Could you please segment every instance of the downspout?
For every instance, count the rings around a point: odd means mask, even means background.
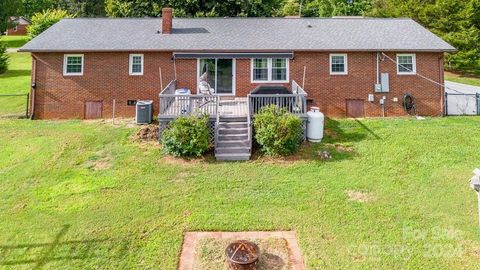
[[[36,85],[36,77],[37,65],[37,61],[36,57],[32,54],[32,75],[31,84],[30,103],[30,120],[32,120],[34,119],[35,109]]]
[[[442,54],[439,58],[439,82],[441,83],[440,88],[440,96],[441,94],[440,104],[442,111],[442,116],[446,116],[447,113],[446,108],[445,86],[444,75],[444,67],[443,63],[444,55]]]
[[[381,53],[377,52],[376,57],[376,85],[381,84],[380,83],[380,69],[379,65],[380,59],[380,54]],[[382,99],[380,99],[380,105],[382,109],[382,117],[385,117],[385,101],[382,96]],[[376,88],[375,90],[373,91],[376,92]],[[377,87],[375,85],[375,88]],[[382,91],[383,93],[383,90]]]

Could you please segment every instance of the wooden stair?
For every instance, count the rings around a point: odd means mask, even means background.
[[[238,161],[249,160],[251,156],[251,127],[247,116],[219,116],[217,119],[217,123],[215,141],[215,156],[217,160],[228,161]]]

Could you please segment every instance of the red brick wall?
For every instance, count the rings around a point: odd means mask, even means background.
[[[36,81],[35,118],[84,118],[84,101],[103,100],[103,117],[111,117],[113,99],[116,99],[116,116],[134,116],[135,106],[127,106],[127,99],[150,99],[154,101],[154,114],[158,114],[158,94],[160,90],[159,66],[162,70],[164,87],[174,76],[174,67],[171,53],[144,53],[144,76],[130,76],[128,72],[129,68],[129,53],[84,53],[84,76],[63,76],[63,53],[35,53],[36,63]],[[402,96],[408,92],[414,95],[418,113],[422,115],[441,115],[443,93],[440,87],[417,76],[397,76],[395,64],[387,60],[380,62],[380,71],[390,73],[390,93],[375,94],[375,102],[371,103],[367,101],[368,93],[374,93],[376,70],[376,53],[348,53],[348,75],[329,75],[329,53],[316,52],[296,52],[294,59],[290,61],[290,80],[294,80],[301,84],[304,66],[306,66],[305,89],[314,102],[326,115],[336,117],[345,117],[345,99],[365,99],[365,116],[381,116],[382,112],[378,102],[382,96],[386,96],[386,116],[404,115],[401,103]],[[436,81],[443,81],[443,53],[417,53],[417,72]],[[197,82],[197,60],[176,60],[177,87],[186,87],[195,91]],[[244,96],[258,85],[250,83],[250,59],[236,59],[236,96]],[[398,102],[391,101],[394,97],[398,98]],[[393,52],[390,57],[395,58]]]
[[[329,68],[329,53],[295,53],[295,58],[290,65],[290,79],[296,80],[301,86],[302,82],[303,68],[306,65],[306,72],[305,89],[310,97],[314,100],[314,105],[319,106],[321,111],[330,116],[345,117],[346,99],[365,99],[365,115],[371,117],[382,116],[382,111],[378,100],[385,95],[385,116],[397,116],[404,115],[402,104],[402,99],[405,93],[411,93],[414,97],[418,114],[437,116],[442,115],[443,91],[441,87],[418,76],[412,75],[397,75],[396,64],[386,59],[380,62],[380,73],[389,73],[390,93],[374,93],[374,85],[376,81],[376,53],[348,53],[348,75],[330,75]],[[417,73],[439,82],[443,82],[443,53],[416,53]],[[373,103],[368,102],[368,94],[375,94],[375,99]],[[389,57],[396,60],[396,53],[389,53]],[[394,98],[398,98],[398,102],[393,102]]]
[[[12,28],[7,29],[7,35],[27,35],[27,31],[26,26],[28,25],[18,25],[17,27],[17,31],[14,30],[16,29],[12,27]]]

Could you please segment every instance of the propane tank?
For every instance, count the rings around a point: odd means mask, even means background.
[[[324,125],[324,114],[319,111],[319,107],[311,107],[310,111],[307,112],[308,119],[307,126],[307,137],[308,141],[313,142],[319,142],[321,141],[323,137]]]

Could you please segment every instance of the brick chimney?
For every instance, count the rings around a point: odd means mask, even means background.
[[[171,34],[172,30],[172,17],[173,9],[167,7],[162,9],[162,34]]]

